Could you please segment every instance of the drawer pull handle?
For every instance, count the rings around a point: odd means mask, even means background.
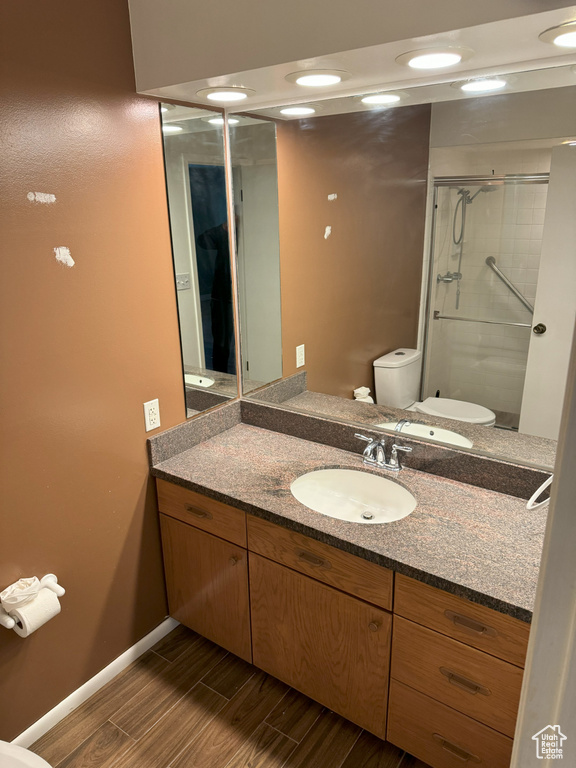
[[[380,628],[380,623],[372,621],[369,625],[368,624],[370,632],[377,632]]]
[[[234,555],[230,557],[229,562],[231,566],[236,566],[240,559],[238,556]]]
[[[446,609],[444,613],[447,618],[456,626],[470,631],[482,635],[497,636],[497,631],[492,628],[466,616]]]
[[[448,740],[438,733],[433,734],[434,739],[440,743],[443,749],[449,752],[464,762],[481,763],[481,759],[476,755],[465,750]]]
[[[491,690],[444,667],[440,667],[439,669],[442,674],[447,677],[450,684],[460,688],[471,694],[475,695],[478,693],[487,696],[491,695]]]
[[[303,562],[314,567],[322,567],[326,569],[332,568],[330,562],[319,557],[313,554],[306,551],[300,551],[298,554],[298,559]]]
[[[211,513],[207,511],[203,510],[197,509],[189,505],[186,505],[186,511],[192,514],[197,517],[204,519],[212,519],[213,517]]]

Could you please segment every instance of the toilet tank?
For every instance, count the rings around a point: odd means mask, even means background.
[[[419,397],[421,368],[421,352],[413,349],[401,348],[380,357],[374,361],[375,394],[377,404],[400,408],[406,408],[412,405]]]

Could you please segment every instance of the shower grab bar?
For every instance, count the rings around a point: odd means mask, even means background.
[[[534,307],[513,284],[498,267],[493,256],[490,256],[486,258],[485,262],[509,289],[532,314],[534,313]]]
[[[443,319],[450,320],[457,320],[467,322],[472,322],[501,325],[530,328],[532,324],[524,323],[518,323],[503,321],[486,320],[482,319],[470,318],[455,316],[451,316],[441,315],[439,310],[434,310],[433,320]]]

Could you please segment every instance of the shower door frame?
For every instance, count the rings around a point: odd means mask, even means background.
[[[423,308],[424,313],[424,331],[422,339],[422,373],[420,383],[420,400],[424,398],[425,386],[427,382],[427,365],[429,353],[429,344],[433,319],[431,315],[432,307],[432,297],[436,273],[434,256],[438,199],[438,191],[440,187],[482,186],[487,185],[503,186],[507,184],[532,185],[549,183],[549,173],[538,173],[536,174],[520,174],[477,176],[441,176],[432,178],[433,193],[432,206],[432,220],[430,230],[428,249],[428,272],[425,304]],[[474,322],[482,322],[478,320]]]

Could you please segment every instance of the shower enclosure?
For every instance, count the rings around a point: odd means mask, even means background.
[[[435,178],[434,183],[434,211],[426,325],[423,397],[437,395],[477,403],[495,411],[497,426],[514,429],[518,427],[532,326],[533,304],[537,286],[548,179],[548,174],[508,176]]]

